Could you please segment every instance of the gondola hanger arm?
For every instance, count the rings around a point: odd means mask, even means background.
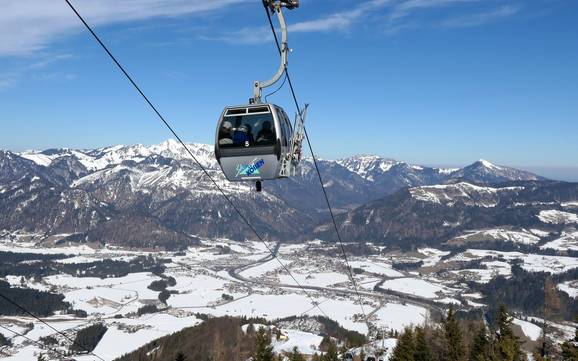
[[[276,13],[279,21],[282,36],[281,39],[281,50],[280,65],[277,71],[273,77],[266,81],[255,81],[253,88],[253,97],[250,102],[258,104],[262,102],[262,90],[273,85],[281,79],[288,65],[288,58],[290,50],[288,46],[288,33],[287,26],[283,12],[283,7],[284,7],[290,10],[299,7],[299,0],[281,0],[277,1],[273,0],[264,0],[264,5]]]

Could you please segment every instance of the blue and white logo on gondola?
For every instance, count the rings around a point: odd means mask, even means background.
[[[260,174],[259,170],[265,165],[265,161],[263,159],[259,159],[259,161],[256,157],[253,161],[248,164],[238,164],[236,169],[237,173],[236,177],[243,176],[253,176],[258,175]]]

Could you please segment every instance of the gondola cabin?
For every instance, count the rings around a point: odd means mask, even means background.
[[[249,105],[229,107],[224,109],[219,121],[216,134],[215,155],[228,181],[254,181],[271,180],[286,177],[281,175],[282,165],[282,160],[286,158],[290,152],[293,130],[290,121],[283,109],[273,104],[253,104]]]

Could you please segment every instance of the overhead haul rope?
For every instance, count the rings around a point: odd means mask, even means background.
[[[285,84],[287,79],[287,75],[286,72],[283,80],[279,87],[277,89],[266,95],[264,97],[266,103],[268,102],[267,98],[275,94],[281,90]]]
[[[297,280],[286,265],[278,258],[276,254],[234,203],[231,199],[218,184],[212,176],[208,172],[204,166],[200,163],[188,147],[174,129],[148,98],[133,79],[101,40],[98,36],[70,2],[69,0],[64,0],[94,38],[104,50],[119,69],[129,81],[157,116],[180,143],[198,166],[209,179],[235,211],[241,219],[264,245],[271,255],[289,275],[300,289],[305,293],[312,303],[325,317],[329,318],[325,312],[320,308],[318,303],[311,295]]]
[[[105,361],[105,359],[96,354],[85,347],[71,338],[61,331],[60,331],[29,311],[27,309],[8,297],[0,293],[0,297],[6,301],[19,309],[34,318],[48,327],[65,338],[73,344],[79,347],[85,351],[89,354],[101,360],[101,361]],[[41,344],[39,342],[32,340],[26,336],[25,336],[0,325],[1,327],[10,331],[31,341],[37,344]]]
[[[347,255],[337,224],[333,210],[326,191],[321,173],[318,164],[305,124],[302,124],[308,145],[311,154],[318,178],[320,182],[323,193],[332,221],[348,271],[351,280],[353,284],[356,295],[369,332],[369,320],[367,315],[363,306],[363,301],[359,292]],[[290,87],[290,89],[301,123],[303,123],[302,118],[302,111],[297,98],[287,66],[285,67],[285,71],[287,82]],[[276,31],[272,21],[267,2],[263,0],[263,3],[270,27],[274,37],[277,48],[280,55],[282,52]]]

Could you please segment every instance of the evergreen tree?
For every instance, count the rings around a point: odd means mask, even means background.
[[[425,333],[425,329],[418,327],[415,333],[415,346],[414,361],[433,361],[433,357],[429,346],[426,340]]]
[[[175,357],[175,361],[184,361],[186,360],[185,356],[182,352],[178,352]]]
[[[390,361],[414,361],[414,355],[416,351],[413,333],[410,328],[407,328],[398,340],[392,356]]]
[[[450,308],[447,317],[444,321],[443,325],[444,333],[444,361],[464,361],[466,358],[466,353],[461,329],[458,321],[455,316],[455,312]]]
[[[159,293],[158,298],[161,303],[166,304],[166,301],[170,298],[171,294],[170,292],[166,290],[163,290]]]
[[[572,341],[568,341],[564,343],[563,343],[561,347],[562,349],[562,355],[564,360],[567,361],[578,361],[578,349],[577,345],[573,342]],[[539,360],[536,358],[535,356],[535,360]]]
[[[69,350],[76,352],[86,352],[84,351],[92,352],[96,347],[106,332],[108,328],[103,324],[99,323],[87,327],[77,332],[74,342],[71,346]]]
[[[321,361],[321,359],[318,353],[316,352],[312,357],[312,361]]]
[[[499,311],[497,319],[498,325],[497,353],[500,360],[507,361],[518,361],[526,359],[525,355],[521,352],[518,338],[513,333],[511,326],[512,322],[512,318],[508,313],[505,305],[501,305]]]
[[[346,354],[348,350],[344,342],[340,347],[339,349],[339,353],[341,357],[340,356],[340,360],[345,361],[346,359]]]
[[[292,361],[305,361],[305,357],[300,353],[297,347],[298,346],[295,346],[292,351],[289,357],[289,360]]]
[[[332,341],[330,341],[328,347],[327,351],[323,357],[322,361],[339,361],[339,359],[336,344]]]
[[[578,326],[575,330],[575,335],[573,339],[566,342],[561,345],[562,353],[564,360],[571,361],[578,361]],[[578,323],[578,316],[576,320]]]
[[[558,317],[560,313],[561,307],[561,302],[557,288],[556,283],[550,278],[552,277],[547,277],[545,281],[544,288],[544,319],[554,319]]]
[[[541,340],[535,351],[533,355],[536,361],[543,361],[548,359],[548,355],[552,354],[556,348],[553,344],[551,339],[547,336],[549,332],[548,330],[549,328],[547,322],[543,322],[542,330],[541,335]]]
[[[491,345],[487,332],[485,325],[482,323],[479,329],[474,338],[473,343],[470,350],[469,361],[488,361],[492,360],[490,351]]]
[[[0,334],[0,347],[3,346],[9,346],[11,344],[10,340],[5,337],[1,332]]]
[[[256,333],[256,349],[253,355],[253,361],[273,361],[273,347],[271,344],[271,337],[265,328],[261,327]]]

